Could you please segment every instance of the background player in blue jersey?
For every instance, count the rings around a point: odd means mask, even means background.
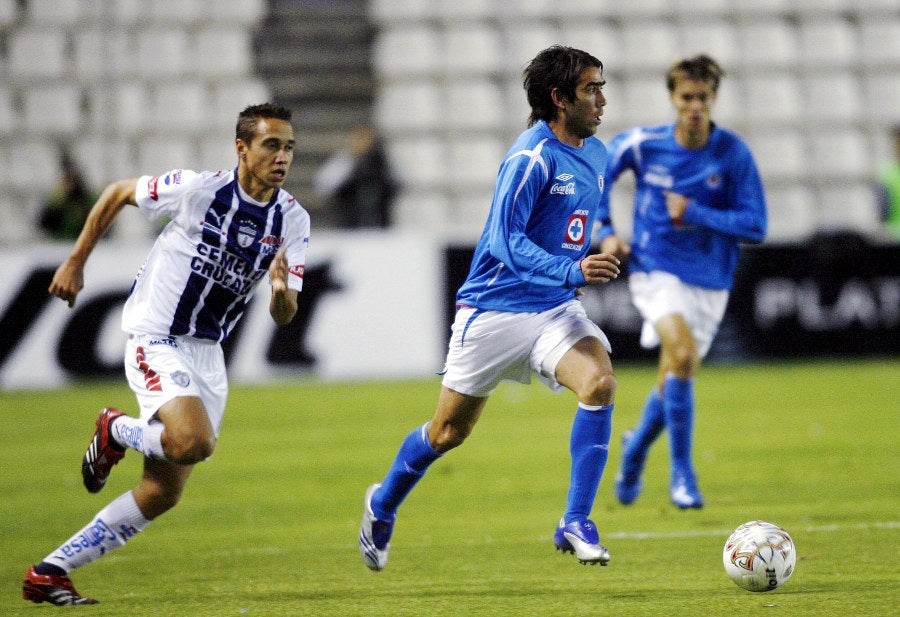
[[[294,137],[289,110],[271,103],[248,107],[239,114],[236,131],[237,169],[202,173],[175,169],[162,176],[125,179],[108,185],[94,205],[69,257],[56,271],[48,292],[73,305],[83,286],[83,269],[91,251],[125,205],[136,206],[152,218],[165,215],[170,218],[137,276],[123,313],[123,329],[129,334],[125,357],[126,374],[140,406],[140,417],[132,417],[110,407],[100,411],[95,433],[81,464],[86,490],[96,494],[105,485],[109,472],[130,447],[144,455],[143,474],[137,486],[109,503],[83,528],[27,572],[23,585],[24,599],[61,605],[96,603],[77,592],[67,574],[121,546],[153,520],[177,504],[194,465],[210,457],[215,447],[228,393],[224,357],[220,343],[239,320],[256,285],[268,275],[271,288],[269,311],[277,324],[289,323],[297,310],[310,227],[309,216],[294,198],[281,189],[293,157]]]
[[[529,383],[532,372],[553,388],[570,388],[579,398],[570,440],[572,463],[568,500],[554,537],[557,548],[574,553],[582,563],[607,564],[610,556],[589,516],[606,460],[615,385],[606,336],[589,320],[575,296],[577,287],[607,282],[618,275],[618,259],[609,254],[588,255],[590,232],[602,191],[606,149],[594,136],[604,108],[602,62],[584,51],[556,46],[540,52],[524,70],[524,84],[531,109],[530,128],[520,135],[501,164],[490,211],[467,278],[457,294],[458,311],[454,323],[437,407],[431,420],[406,436],[386,477],[366,491],[358,547],[367,566],[376,571],[386,566],[390,539],[398,507],[433,461],[464,442],[476,423],[490,394],[502,379]]]
[[[628,270],[633,302],[645,320],[640,342],[646,347],[660,346],[658,383],[650,393],[636,428],[624,437],[622,469],[616,479],[616,494],[622,503],[631,504],[642,490],[641,475],[648,449],[664,428],[669,430],[671,458],[670,498],[679,508],[701,508],[703,502],[691,456],[694,409],[693,380],[723,318],[742,242],[760,243],[765,236],[767,221],[763,187],[753,157],[743,140],[712,122],[711,111],[723,71],[713,59],[702,55],[674,63],[665,78],[676,115],[675,123],[631,129],[613,138],[605,178],[612,184],[624,170],[632,170],[635,177],[634,222],[631,248],[615,234],[610,220],[609,191],[602,197],[599,234],[602,249],[621,256],[631,252]]]

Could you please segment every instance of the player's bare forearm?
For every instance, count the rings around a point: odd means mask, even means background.
[[[83,271],[86,261],[96,245],[106,232],[121,210],[127,204],[136,205],[135,196],[136,179],[128,179],[115,182],[106,187],[92,208],[70,254],[56,271],[48,289],[49,293],[64,300],[72,307],[78,294],[83,287]]]
[[[296,313],[298,306],[297,301],[298,291],[289,288],[287,280],[289,270],[286,255],[286,249],[282,248],[276,254],[269,267],[269,275],[271,287],[271,295],[269,308],[272,319],[279,325],[285,325],[291,321]]]
[[[620,261],[615,255],[608,253],[602,253],[590,255],[581,260],[580,267],[585,278],[587,284],[596,284],[605,283],[618,277]]]

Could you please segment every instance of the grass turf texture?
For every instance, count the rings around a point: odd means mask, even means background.
[[[95,616],[352,615],[701,615],[754,614],[799,616],[896,614],[900,577],[898,566],[900,458],[898,454],[900,371],[895,358],[874,361],[704,367],[698,380],[695,456],[708,507],[700,511],[679,511],[667,502],[667,444],[663,437],[651,452],[642,496],[629,508],[615,502],[612,485],[619,461],[621,432],[632,426],[653,379],[653,366],[618,367],[619,387],[610,456],[593,514],[613,558],[608,568],[581,566],[572,556],[554,552],[550,536],[563,510],[568,474],[568,433],[575,402],[571,393],[553,394],[541,385],[503,384],[493,397],[467,444],[437,462],[400,510],[387,570],[373,574],[361,563],[356,540],[364,489],[382,477],[406,432],[430,418],[438,392],[438,381],[347,384],[298,383],[233,388],[218,448],[211,461],[197,467],[180,504],[120,550],[73,573],[76,589],[101,601],[97,606],[64,609]],[[89,495],[80,484],[80,461],[100,405],[114,405],[133,413],[136,406],[126,386],[102,383],[49,392],[7,392],[0,396],[0,521],[2,532],[0,614],[30,615],[58,609],[23,601],[20,586],[25,570],[86,523],[101,507],[136,483],[141,458],[130,451],[100,495]],[[800,557],[793,578],[778,591],[754,594],[737,588],[725,575],[720,558],[724,540],[736,525],[756,517],[777,522],[792,534]]]

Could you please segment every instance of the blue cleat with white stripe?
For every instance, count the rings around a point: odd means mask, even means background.
[[[558,550],[574,554],[581,564],[585,564],[606,566],[610,560],[609,550],[600,543],[599,534],[595,525],[591,520],[573,521],[567,525],[562,518],[554,534],[554,544]]]
[[[698,488],[695,474],[691,471],[681,470],[677,470],[673,473],[670,488],[670,495],[672,503],[681,509],[699,509],[703,507],[704,503],[703,497]]]

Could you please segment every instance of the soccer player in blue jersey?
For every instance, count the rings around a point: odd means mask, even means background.
[[[568,498],[553,539],[557,549],[574,553],[582,563],[606,564],[611,558],[589,516],[606,461],[616,383],[609,357],[609,344],[605,335],[586,315],[575,293],[580,286],[604,283],[618,276],[618,258],[607,254],[588,255],[590,232],[603,191],[606,148],[595,136],[606,103],[601,61],[584,51],[556,45],[539,53],[524,70],[524,85],[531,109],[530,128],[519,136],[500,165],[491,207],[466,280],[457,293],[457,309],[436,410],[430,421],[408,433],[384,479],[366,490],[358,547],[368,568],[379,571],[386,566],[390,539],[398,507],[435,460],[464,442],[477,422],[493,389],[504,379],[528,384],[533,372],[553,389],[568,388],[579,397],[569,442],[572,461]]]
[[[100,411],[94,435],[81,463],[85,488],[94,494],[102,489],[112,468],[129,447],[144,455],[143,475],[136,487],[113,500],[84,527],[28,571],[23,584],[24,599],[61,605],[93,604],[97,600],[79,595],[67,574],[122,546],[153,520],[176,505],[194,466],[213,454],[229,391],[221,345],[241,316],[255,288],[267,276],[271,289],[269,312],[277,324],[289,323],[297,311],[310,229],[309,215],[291,195],[281,189],[292,160],[294,141],[290,110],[277,105],[263,104],[247,108],[238,115],[235,144],[238,161],[236,169],[201,173],[176,169],[162,175],[121,180],[108,185],[94,205],[69,257],[56,271],[48,291],[73,306],[83,286],[84,264],[97,243],[125,205],[136,206],[152,219],[165,215],[170,218],[136,277],[123,314],[123,329],[129,334],[125,355],[126,375],[139,403],[140,417],[132,417],[110,407]]]
[[[648,449],[664,428],[668,429],[671,457],[670,498],[678,508],[702,508],[703,501],[691,455],[694,414],[694,379],[702,359],[707,354],[725,311],[742,242],[760,243],[766,234],[767,218],[763,186],[750,150],[738,136],[716,125],[710,116],[723,70],[706,54],[673,63],[665,78],[676,117],[674,123],[630,129],[612,139],[605,177],[610,186],[626,169],[634,172],[635,184],[633,239],[630,247],[614,233],[610,218],[609,191],[602,196],[598,232],[603,250],[622,256],[630,252],[628,268],[632,300],[644,319],[641,342],[646,348],[660,346],[658,381],[650,393],[636,428],[625,434],[621,469],[616,480],[616,495],[623,504],[631,504],[642,490],[641,476]]]

